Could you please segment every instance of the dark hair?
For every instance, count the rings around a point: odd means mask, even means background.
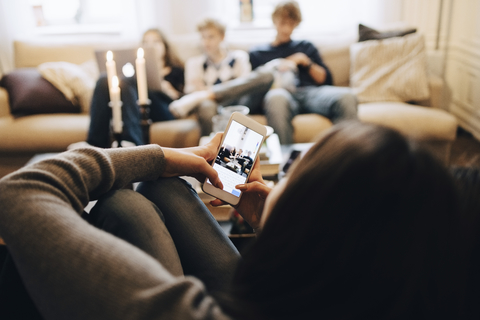
[[[142,43],[143,41],[143,37],[148,33],[154,33],[158,35],[162,40],[164,44],[165,48],[165,66],[173,67],[184,68],[184,65],[182,61],[171,46],[169,42],[165,36],[163,32],[156,28],[152,28],[145,31],[142,38]]]
[[[458,194],[461,220],[460,231],[463,242],[460,249],[462,251],[464,259],[463,263],[467,268],[465,275],[466,276],[465,303],[468,315],[472,318],[480,318],[479,311],[477,307],[480,296],[480,254],[480,179],[480,168],[476,167],[454,167],[450,169],[455,182],[456,189]]]
[[[438,316],[458,315],[463,282],[458,281],[462,276],[457,263],[458,243],[455,231],[458,224],[457,205],[452,179],[445,168],[426,152],[415,148],[396,131],[379,126],[348,121],[335,126],[325,134],[291,170],[287,186],[275,205],[256,243],[245,253],[236,273],[225,309],[238,319],[344,319],[431,318]]]

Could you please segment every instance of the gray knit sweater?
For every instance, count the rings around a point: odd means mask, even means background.
[[[214,299],[207,294],[204,286],[199,280],[191,277],[174,277],[154,259],[135,247],[90,225],[81,219],[79,215],[87,203],[111,189],[121,187],[131,182],[157,179],[163,172],[165,163],[162,149],[154,145],[132,148],[107,149],[87,148],[66,152],[54,158],[31,165],[0,179],[0,234],[7,244],[29,293],[45,319],[216,319],[228,319]]]

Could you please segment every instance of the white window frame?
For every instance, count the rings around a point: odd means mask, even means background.
[[[77,23],[72,19],[70,20],[60,21],[50,20],[51,24],[47,25],[36,25],[34,29],[34,34],[39,35],[64,35],[87,34],[105,34],[120,35],[125,32],[126,29],[130,29],[136,25],[136,5],[134,0],[116,0],[115,16],[108,18],[108,15],[97,17],[91,13],[84,16],[84,21]],[[76,0],[30,0],[32,11],[33,11],[33,4],[41,4],[49,1],[52,2],[56,1],[63,2]],[[88,5],[100,2],[103,0],[79,0],[78,2],[88,10]]]

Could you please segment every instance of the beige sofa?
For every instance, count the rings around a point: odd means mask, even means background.
[[[7,91],[0,87],[0,177],[24,165],[34,154],[63,151],[71,143],[85,140],[89,122],[89,114],[52,114],[36,115],[14,118],[10,113]],[[359,116],[362,121],[384,124],[395,128],[415,138],[435,151],[443,161],[448,161],[449,150],[456,133],[456,119],[441,110],[449,102],[444,100],[446,87],[442,79],[432,73],[430,77],[431,100],[422,102],[431,108],[412,107],[401,103],[392,103],[389,108],[384,108],[382,103],[359,105]],[[44,62],[55,61],[66,61],[79,64],[94,58],[94,48],[105,49],[105,45],[69,45],[47,44],[17,41],[14,44],[15,68],[35,67]],[[161,145],[179,147],[197,145],[199,138],[199,126],[193,118],[153,124],[150,131],[152,143],[157,143]],[[334,78],[335,85],[348,86],[350,66],[349,46],[356,40],[349,38],[328,43],[312,40],[320,49],[324,60],[331,70]],[[318,115],[309,114],[296,116],[293,121],[294,127],[294,142],[312,142],[318,134],[332,125],[329,120]],[[198,43],[190,38],[173,39],[173,45],[183,59],[199,53]],[[240,39],[236,41],[229,41],[231,47],[246,50],[256,43],[264,42],[263,38],[253,41]],[[264,116],[254,116],[259,122],[266,123]],[[412,131],[412,127],[421,129]],[[432,114],[431,110],[438,110]]]

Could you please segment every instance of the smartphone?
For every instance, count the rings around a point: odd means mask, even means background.
[[[235,188],[236,185],[243,184],[248,180],[255,162],[257,160],[260,148],[266,136],[266,127],[246,116],[238,112],[234,112],[231,116],[228,123],[221,142],[215,159],[212,164],[213,168],[217,171],[220,179],[223,185],[223,189],[219,189],[212,185],[208,178],[204,181],[203,188],[204,192],[235,206],[240,201],[241,195],[241,191]]]
[[[282,171],[285,173],[287,173],[288,170],[293,163],[296,159],[301,153],[301,151],[297,150],[292,150],[291,154],[290,154],[289,158],[283,167]]]

